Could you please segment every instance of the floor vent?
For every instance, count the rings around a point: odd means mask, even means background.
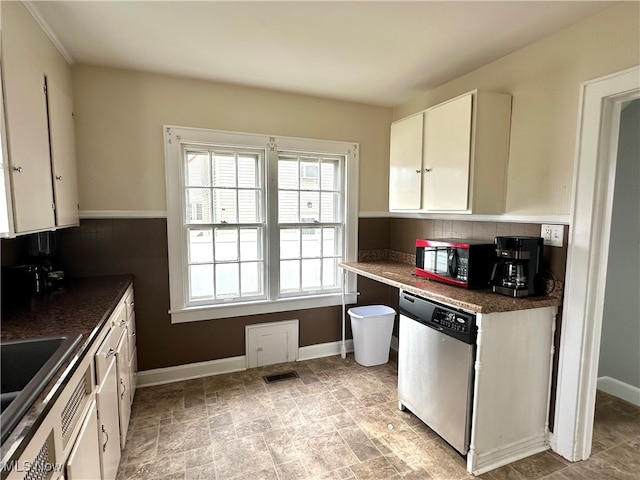
[[[268,375],[263,377],[266,383],[274,383],[280,381],[297,378],[300,378],[296,371],[291,371],[272,375]]]

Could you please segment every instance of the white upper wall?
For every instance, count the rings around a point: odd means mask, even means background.
[[[394,119],[401,118],[476,88],[513,94],[512,122],[506,208],[508,214],[566,214],[570,213],[580,88],[582,82],[640,64],[640,2],[623,2],[572,26],[558,32],[457,79],[425,93],[394,109]]]
[[[73,71],[77,149],[81,211],[111,211],[115,210],[162,211],[166,210],[162,125],[167,124],[253,133],[358,142],[360,146],[360,211],[387,211],[389,131],[392,109],[251,88],[102,67],[74,66]]]

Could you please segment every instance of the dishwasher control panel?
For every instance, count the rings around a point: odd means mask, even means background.
[[[400,295],[399,308],[401,314],[450,336],[469,344],[474,344],[476,339],[476,315],[472,313],[464,311],[453,306],[447,305],[406,292],[402,291]]]
[[[454,331],[468,333],[470,326],[468,319],[464,316],[455,312],[438,307],[435,307],[432,317],[432,322]]]

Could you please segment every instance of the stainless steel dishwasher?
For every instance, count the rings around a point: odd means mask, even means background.
[[[468,451],[470,438],[476,331],[474,314],[420,297],[407,292],[401,292],[399,305],[400,313],[398,366],[398,396],[400,409],[408,409],[464,456]]]

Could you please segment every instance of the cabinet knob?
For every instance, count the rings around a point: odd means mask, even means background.
[[[122,319],[119,324],[120,327],[121,325],[121,327],[125,325],[126,324],[126,320],[124,319]]]
[[[430,168],[426,168],[423,170],[427,173],[432,171],[432,169]]]
[[[55,175],[55,179],[59,181],[61,181],[63,177],[61,175],[57,175],[56,177]]]
[[[422,170],[416,169],[416,173],[418,173],[418,175],[421,171]]]
[[[109,349],[105,354],[105,358],[109,358],[111,356],[115,354],[115,350],[113,348],[109,348]]]
[[[132,300],[132,303],[131,301],[129,305],[132,307],[134,307],[134,303]]]
[[[22,173],[23,171],[23,167],[19,166],[21,167],[13,167],[13,171],[18,173]]]

